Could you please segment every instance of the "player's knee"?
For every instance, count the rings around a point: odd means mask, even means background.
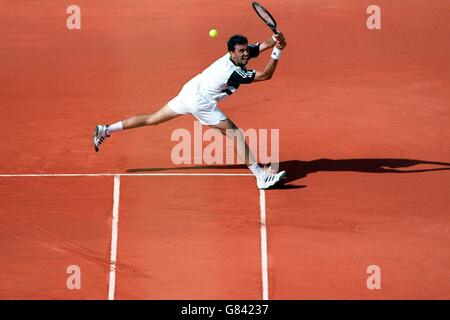
[[[154,115],[150,115],[146,117],[145,121],[145,125],[155,125],[157,124],[157,120],[155,116],[154,118]]]
[[[237,138],[242,139],[242,135],[240,129],[236,127],[232,128],[225,129],[226,133],[225,135],[231,138]]]

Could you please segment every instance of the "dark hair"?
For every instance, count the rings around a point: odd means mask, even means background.
[[[233,35],[228,41],[227,43],[228,51],[234,52],[235,46],[238,44],[243,45],[248,44],[248,40],[245,36],[241,35]]]

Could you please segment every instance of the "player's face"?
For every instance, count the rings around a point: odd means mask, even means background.
[[[236,44],[235,47],[234,52],[230,52],[231,58],[237,65],[245,66],[248,62],[249,57],[248,46],[247,44]]]

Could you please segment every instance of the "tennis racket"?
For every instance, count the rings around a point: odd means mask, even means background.
[[[256,2],[252,2],[252,6],[258,15],[271,30],[276,34],[278,34],[278,32],[276,28],[277,26],[276,22],[272,15],[270,14],[268,10],[263,7],[263,6]]]

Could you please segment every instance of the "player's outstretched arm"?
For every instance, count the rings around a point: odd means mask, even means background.
[[[270,80],[272,77],[276,68],[278,61],[271,58],[265,68],[264,71],[259,71],[257,70],[255,75],[254,82],[259,81],[263,81]]]
[[[262,52],[266,50],[274,47],[277,41],[281,41],[279,42],[285,41],[283,33],[282,34],[281,32],[275,35],[275,34],[260,44],[259,47],[260,52]]]
[[[285,48],[286,44],[286,42],[284,38],[283,37],[282,41],[277,40],[276,45],[271,55],[271,58],[265,68],[264,71],[256,71],[254,81],[263,81],[270,80],[272,77],[274,73],[278,63],[278,61],[281,55],[281,51]]]

